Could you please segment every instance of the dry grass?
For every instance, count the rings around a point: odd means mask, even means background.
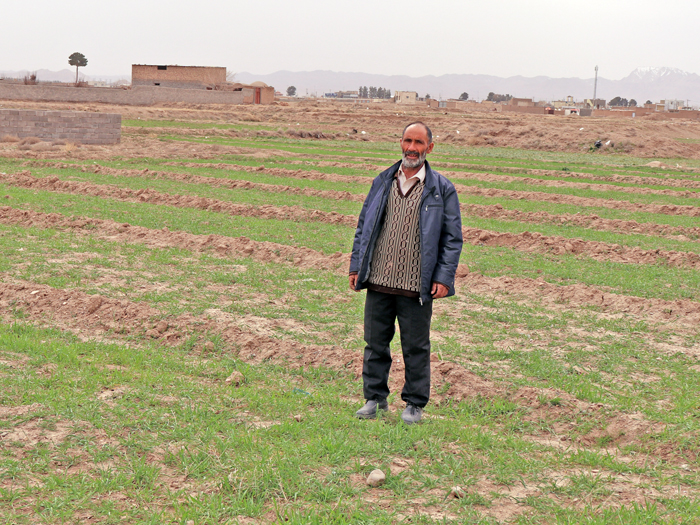
[[[0,142],[7,143],[15,143],[20,141],[20,138],[14,135],[5,135],[0,138]]]

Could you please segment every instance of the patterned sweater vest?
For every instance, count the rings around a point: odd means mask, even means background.
[[[425,183],[418,181],[406,195],[402,195],[397,180],[392,184],[392,188],[387,204],[384,222],[376,242],[370,269],[369,288],[378,291],[415,297],[419,297],[420,287],[420,237],[419,224],[420,204]]]

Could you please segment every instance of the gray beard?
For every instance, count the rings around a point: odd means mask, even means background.
[[[416,159],[412,159],[407,157],[406,153],[403,154],[402,159],[402,163],[405,168],[418,168],[422,166],[426,159],[427,155],[427,151],[422,154]]]

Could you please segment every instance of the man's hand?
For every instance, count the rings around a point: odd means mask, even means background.
[[[358,276],[357,274],[353,274],[349,275],[349,285],[352,290],[357,292],[360,291],[355,289],[355,288]]]
[[[447,287],[440,283],[434,282],[432,283],[431,294],[434,299],[446,297],[449,291]]]

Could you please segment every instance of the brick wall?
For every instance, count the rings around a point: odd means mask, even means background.
[[[246,102],[246,96],[252,104],[254,92],[252,88],[245,88],[241,91],[215,91],[188,89],[180,89],[155,86],[138,86],[131,89],[109,88],[84,88],[37,85],[23,85],[0,82],[0,100],[20,100],[70,102],[96,102],[123,105],[150,105],[168,102],[181,102],[199,104],[242,104]]]
[[[20,110],[10,109],[0,109],[0,136],[11,135],[21,138],[30,137],[36,137],[47,140],[54,140],[61,139],[71,142],[87,144],[114,144],[120,142],[121,132],[121,115],[117,114],[95,113],[67,111]]]
[[[200,89],[211,87],[226,81],[226,67],[179,66],[165,65],[161,66],[153,65],[140,65],[134,64],[132,68],[132,86],[153,86],[158,84],[162,87]]]

